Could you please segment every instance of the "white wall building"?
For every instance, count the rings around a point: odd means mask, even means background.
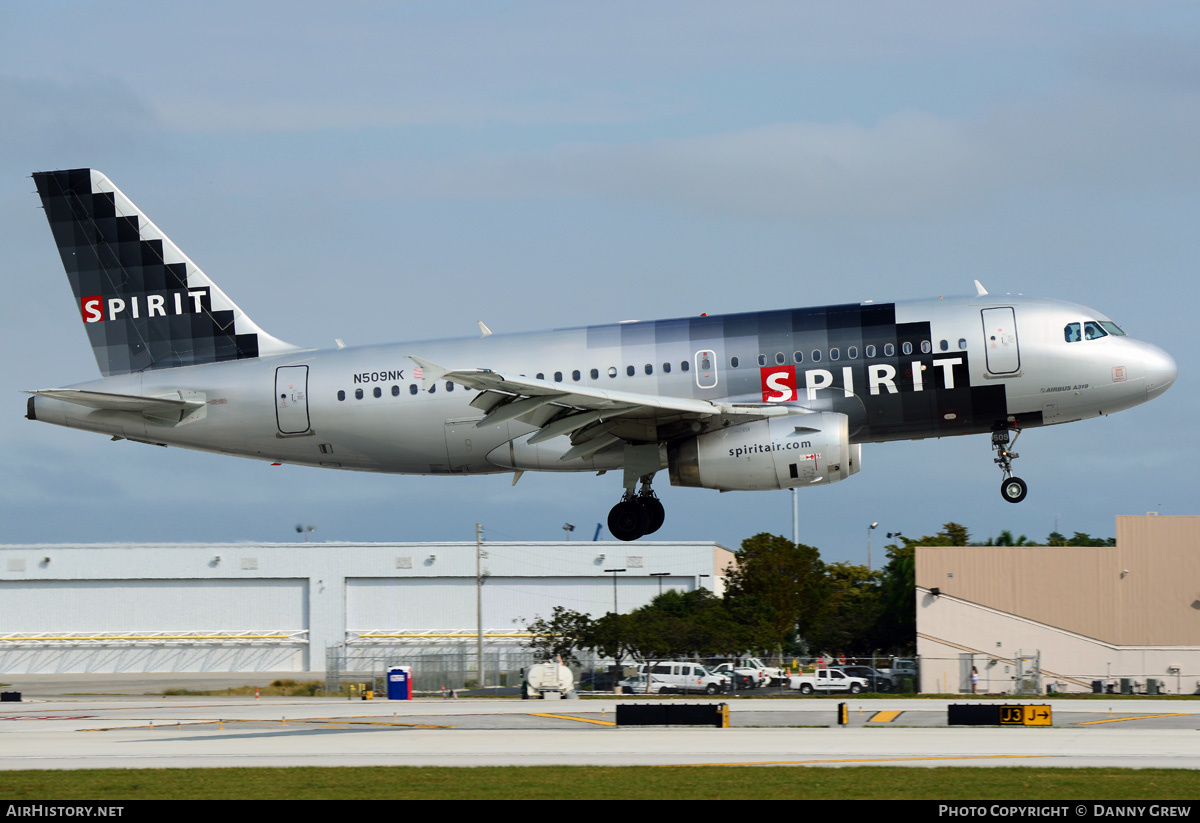
[[[12,545],[0,547],[0,673],[239,671],[323,672],[329,647],[401,649],[416,655],[449,642],[474,646],[476,635],[476,546],[472,543],[410,543],[404,544],[296,543],[290,544],[185,544]],[[618,611],[624,613],[645,604],[661,590],[690,591],[702,586],[720,595],[733,552],[712,543],[614,542],[498,543],[483,543],[481,600],[483,633],[488,647],[520,645],[526,621],[549,614],[556,605],[598,616],[612,610],[615,586]]]

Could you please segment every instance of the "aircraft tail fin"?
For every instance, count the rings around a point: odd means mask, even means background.
[[[87,168],[32,174],[102,375],[109,376],[144,370],[243,359],[299,349],[264,332],[102,173]]]

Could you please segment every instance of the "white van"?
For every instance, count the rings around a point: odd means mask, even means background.
[[[650,670],[652,678],[652,691],[659,693],[675,693],[698,692],[713,694],[725,691],[728,683],[727,678],[710,672],[701,664],[677,661],[662,661],[654,663]],[[638,675],[644,677],[647,671],[647,664],[638,664]]]

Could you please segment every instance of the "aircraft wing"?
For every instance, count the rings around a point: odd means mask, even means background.
[[[592,387],[541,380],[485,369],[451,369],[410,354],[410,359],[420,367],[419,377],[425,386],[440,380],[451,381],[482,392],[471,403],[486,414],[476,425],[480,427],[515,419],[541,429],[527,441],[532,444],[563,435],[571,435],[574,446],[562,459],[585,456],[621,440],[629,442],[658,442],[674,425],[683,436],[690,422],[721,416],[741,422],[766,417],[808,412],[804,409],[775,404],[715,402],[706,400],[607,390]]]

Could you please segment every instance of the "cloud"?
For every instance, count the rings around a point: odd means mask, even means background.
[[[438,198],[602,197],[654,202],[703,210],[790,219],[901,217],[987,205],[1021,189],[1043,194],[1057,190],[1123,194],[1194,185],[1200,174],[1200,101],[1186,94],[1148,99],[1075,93],[1019,105],[997,106],[975,116],[945,117],[919,111],[898,112],[868,125],[853,123],[788,122],[703,136],[621,143],[562,144],[551,150],[456,157],[453,163],[426,163],[394,169],[412,196]]]

